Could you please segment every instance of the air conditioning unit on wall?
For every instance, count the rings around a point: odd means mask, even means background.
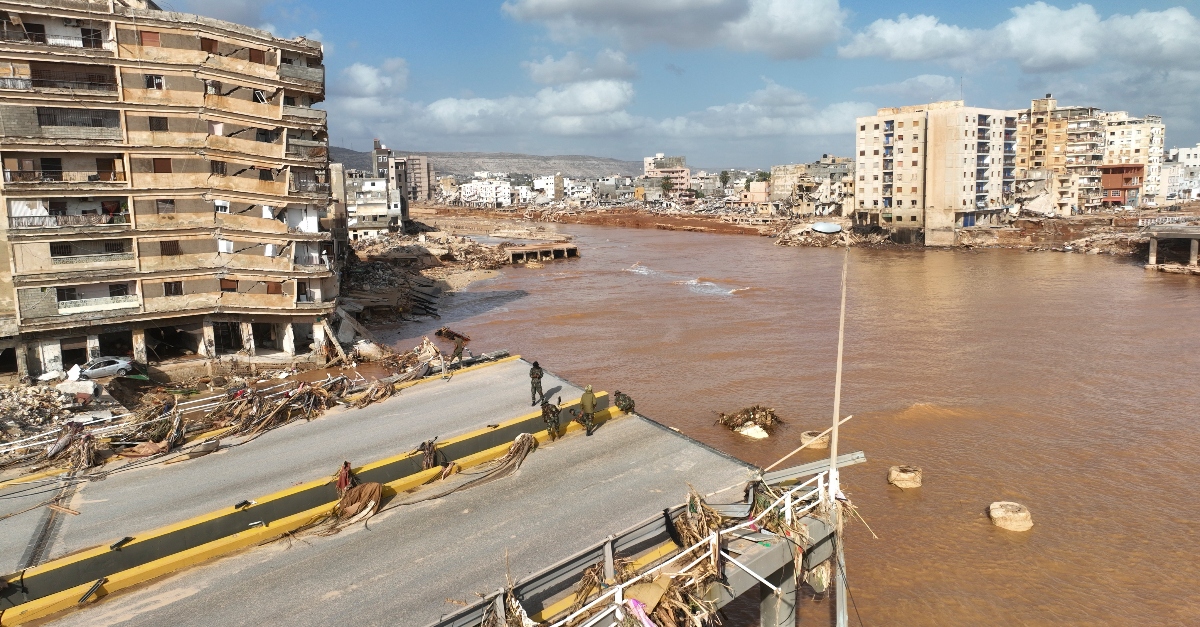
[[[81,26],[80,20],[71,18],[63,18],[64,26],[69,27],[77,27]]]

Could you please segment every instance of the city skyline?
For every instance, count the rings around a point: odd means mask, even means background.
[[[1167,146],[1200,142],[1200,128],[1192,120],[1200,84],[1200,25],[1190,10],[1170,2],[1057,4],[1019,2],[991,7],[927,1],[898,8],[880,3],[827,0],[682,0],[657,4],[579,0],[474,1],[454,4],[357,2],[324,5],[306,0],[252,3],[186,0],[169,7],[267,27],[282,36],[309,35],[325,43],[330,69],[331,140],[337,145],[364,150],[375,136],[403,150],[506,151],[540,154],[590,154],[633,160],[659,151],[691,155],[693,163],[707,167],[765,167],[773,163],[811,160],[824,152],[846,154],[853,148],[853,119],[879,108],[963,97],[971,107],[1021,108],[1050,91],[1062,102],[1162,116],[1170,132]]]

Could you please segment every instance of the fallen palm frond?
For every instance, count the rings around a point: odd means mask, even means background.
[[[774,409],[755,404],[732,414],[720,413],[717,423],[735,431],[746,426],[755,425],[761,428],[769,434],[773,432],[776,426],[783,422],[776,414]]]
[[[699,543],[721,528],[722,516],[704,502],[703,497],[689,484],[689,493],[686,505],[681,513],[674,521],[674,525],[685,547]]]
[[[572,614],[578,611],[587,604],[592,597],[601,594],[604,588],[614,583],[625,583],[636,575],[632,560],[623,558],[615,558],[613,561],[615,581],[607,581],[605,575],[605,566],[604,561],[600,561],[584,570],[582,577],[577,584],[574,596],[575,601],[567,614]],[[585,622],[599,611],[604,611],[605,607],[597,607],[596,611],[577,617],[572,624],[579,624]]]
[[[396,388],[394,382],[383,380],[376,380],[369,385],[365,391],[352,397],[347,397],[347,403],[351,406],[357,408],[362,408],[374,403],[379,402],[393,396],[396,392]]]

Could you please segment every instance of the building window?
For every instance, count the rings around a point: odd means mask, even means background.
[[[308,293],[308,283],[303,281],[297,281],[297,302],[310,302],[310,296]]]
[[[910,221],[915,221],[917,220],[917,216],[914,215],[910,217]],[[914,205],[916,204],[914,200]]]
[[[205,80],[205,93],[208,95],[221,95],[222,85],[220,81],[210,80]]]
[[[280,282],[266,282],[267,295],[268,294],[278,295],[283,294],[282,283]]]
[[[267,103],[268,101],[264,90],[254,89],[252,93],[253,97],[253,102],[258,103]]]
[[[61,287],[56,289],[57,300],[60,302],[65,301],[72,301],[80,299],[78,294],[75,288],[71,287],[63,288]]]
[[[215,160],[210,161],[210,172],[212,175],[225,176],[227,175],[227,163],[223,161]]]
[[[202,37],[200,40],[200,45],[201,51],[212,54],[218,54],[218,44],[217,40]]]
[[[129,288],[127,284],[111,284],[109,287],[109,297],[121,297],[129,295]]]
[[[915,159],[913,162],[912,160],[912,166],[914,166],[914,167],[918,165],[918,163]]]
[[[152,75],[148,74],[144,76],[144,85],[146,89],[157,90],[164,90],[164,79],[162,75]]]
[[[149,129],[153,132],[165,132],[169,131],[169,127],[168,118],[164,117],[149,117]]]
[[[146,47],[161,47],[161,42],[160,33],[149,31],[141,31],[139,32],[141,46]]]
[[[274,143],[276,140],[276,135],[275,131],[267,129],[256,129],[256,141],[264,143]]]
[[[173,214],[176,212],[175,201],[174,199],[159,199],[155,201],[156,207],[156,212],[159,214]]]
[[[284,106],[296,106],[296,98],[292,96],[284,96]]]
[[[865,131],[866,129],[866,125],[864,124],[865,125],[860,125],[860,131]]]
[[[172,160],[169,158],[155,158],[152,160],[153,164],[153,173],[172,173]]]
[[[178,256],[182,254],[180,243],[178,240],[159,241],[160,253],[161,256]]]
[[[911,193],[917,193],[918,190],[917,187],[912,187],[911,189]],[[915,205],[915,200],[914,203]]]
[[[249,61],[253,63],[264,64],[265,62],[265,52],[262,50],[252,48],[248,50],[249,56]]]
[[[874,124],[874,129],[872,130],[879,130],[879,124]]]
[[[268,168],[258,169],[258,177],[260,181],[274,181],[272,171]]]
[[[50,243],[50,249],[51,257],[65,257],[73,255],[73,247],[71,243],[58,242],[56,243]]]
[[[215,213],[219,213],[230,214],[230,203],[226,200],[214,200]]]
[[[860,150],[860,156],[865,156],[865,150]]]
[[[183,281],[180,281],[163,282],[163,296],[183,296]]]
[[[220,288],[221,292],[238,292],[238,281],[234,280],[222,279],[220,281]]]
[[[874,155],[879,155],[879,150],[877,149],[876,148],[873,152]]]
[[[126,249],[126,243],[123,241],[109,241],[104,243],[104,249],[106,254],[116,254],[128,252]]]
[[[218,239],[218,252],[224,254],[232,254],[234,251],[233,241],[225,239]]]
[[[82,47],[85,48],[98,49],[103,47],[103,33],[100,29],[85,28],[81,28],[81,33]]]

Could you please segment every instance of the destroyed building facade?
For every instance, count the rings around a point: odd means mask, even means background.
[[[62,369],[96,356],[130,354],[141,364],[165,354],[197,353],[210,359],[226,353],[290,356],[306,352],[322,335],[318,317],[332,312],[337,291],[334,216],[330,215],[326,112],[311,107],[324,99],[323,48],[317,41],[275,38],[269,32],[199,16],[163,11],[150,1],[46,0],[35,5],[9,2],[0,16],[0,147],[3,165],[0,205],[5,211],[1,249],[8,258],[0,286],[0,344],[23,376]]]
[[[957,100],[910,106],[879,109],[876,115],[856,118],[855,224],[887,227],[923,235],[926,246],[952,246],[955,228],[992,223],[1012,193],[1017,124],[1017,112],[965,106],[963,101]]]
[[[666,179],[670,181],[671,194],[690,189],[691,170],[686,166],[686,158],[682,156],[667,156],[662,153],[657,153],[654,157],[644,157],[644,171],[643,176],[648,179]]]

